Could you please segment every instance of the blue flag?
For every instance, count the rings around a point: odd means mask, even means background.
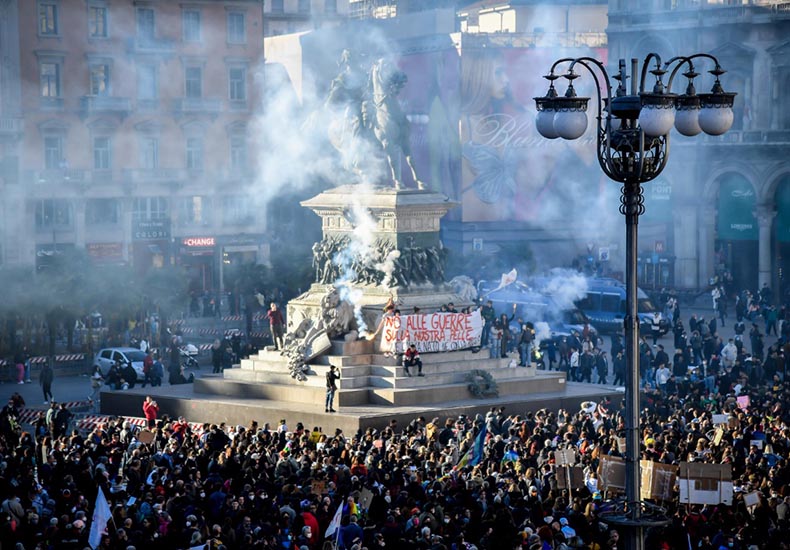
[[[474,466],[480,463],[483,457],[485,439],[486,437],[486,429],[484,425],[475,439],[473,446],[463,455],[456,466],[456,469],[460,469],[469,466]]]

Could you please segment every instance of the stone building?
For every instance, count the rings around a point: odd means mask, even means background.
[[[181,265],[188,271],[193,291],[218,289],[227,263],[267,261],[266,221],[248,197],[255,184],[256,151],[249,127],[261,100],[253,83],[262,66],[262,3],[251,0],[182,3],[90,0],[5,0],[0,3],[0,52],[0,191],[3,195],[0,231],[0,265],[45,265],[49,256],[70,248],[84,248],[95,261],[123,263],[142,273],[152,266]]]

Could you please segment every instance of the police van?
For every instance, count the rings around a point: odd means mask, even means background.
[[[624,319],[627,306],[625,285],[616,279],[606,278],[589,278],[588,283],[588,289],[585,297],[575,302],[577,306],[601,332],[622,332],[624,325]],[[661,334],[666,334],[671,328],[670,320],[663,318],[659,310],[652,302],[644,291],[638,288],[637,299],[638,314],[640,321],[640,330],[645,333],[650,333],[654,312],[659,311]]]
[[[509,319],[514,312],[513,305],[516,304],[515,315],[510,324],[512,331],[516,334],[522,329],[518,324],[519,319],[534,324],[543,322],[547,324],[551,340],[557,340],[564,336],[570,336],[574,331],[581,335],[587,323],[591,337],[595,338],[598,333],[594,325],[586,315],[579,309],[575,307],[562,307],[550,296],[536,290],[521,282],[516,282],[502,289],[491,291],[485,280],[478,284],[478,290],[482,305],[490,299],[498,318],[502,314],[506,314]]]

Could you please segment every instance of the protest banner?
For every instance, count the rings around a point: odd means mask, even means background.
[[[440,312],[423,314],[386,316],[382,321],[382,334],[380,348],[381,352],[398,353],[403,353],[410,343],[414,343],[420,353],[456,351],[466,349],[480,345],[483,323],[479,310],[470,314],[460,313],[446,313]]]
[[[723,503],[728,505],[732,504],[733,498],[732,468],[731,464],[715,464],[680,462],[679,468],[678,481],[680,493],[680,502],[688,504],[707,504],[714,505]]]

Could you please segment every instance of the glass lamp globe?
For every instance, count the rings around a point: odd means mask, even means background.
[[[675,129],[682,135],[690,137],[698,135],[702,131],[699,120],[700,110],[698,109],[682,109],[677,111],[675,118]]]
[[[659,137],[668,134],[672,127],[675,121],[675,111],[671,108],[659,108],[647,105],[642,107],[639,116],[639,124],[646,136],[655,137]]]
[[[586,111],[574,110],[558,111],[554,118],[554,128],[560,137],[569,140],[577,139],[583,135],[587,128],[588,120]]]
[[[538,112],[536,119],[536,128],[542,137],[549,139],[557,139],[559,136],[554,126],[555,110],[542,110]]]
[[[707,135],[717,136],[726,133],[732,126],[734,119],[734,114],[731,107],[709,107],[705,106],[700,110],[699,119],[699,126]]]

